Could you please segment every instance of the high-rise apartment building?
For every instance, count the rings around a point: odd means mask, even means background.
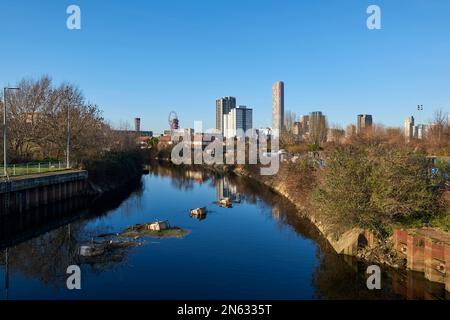
[[[236,137],[237,133],[237,130],[241,130],[245,133],[248,130],[253,128],[252,123],[252,109],[245,106],[239,106],[238,108],[234,108],[228,113],[223,116],[223,125],[224,129],[223,133],[226,138]]]
[[[236,98],[234,97],[223,97],[221,98],[216,100],[216,130],[217,130],[222,133],[224,132],[224,125],[223,123],[224,115],[228,114],[232,109],[236,108]]]
[[[409,142],[415,137],[415,131],[414,118],[415,117],[411,116],[404,120],[404,133],[406,141]]]
[[[302,133],[302,126],[301,122],[294,122],[292,130],[292,133],[296,136],[300,136]]]
[[[136,118],[134,119],[135,125],[135,131],[139,133],[141,131],[140,127],[141,123],[141,119],[140,118]]]
[[[356,133],[359,134],[367,133],[371,131],[372,129],[373,122],[372,115],[365,115],[361,114],[357,116]]]
[[[310,135],[323,135],[326,139],[327,130],[326,117],[320,111],[310,112],[308,119],[308,131]]]
[[[273,85],[272,90],[272,129],[280,132],[283,128],[284,124],[284,84],[282,81],[278,81]]]
[[[309,130],[310,119],[309,115],[302,115],[300,119],[301,130],[301,134],[306,134]]]
[[[419,124],[414,127],[414,137],[420,140],[425,139],[425,138],[427,131],[427,125],[421,124]]]

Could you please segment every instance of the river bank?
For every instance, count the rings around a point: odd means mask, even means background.
[[[289,188],[285,179],[270,178],[255,174],[250,171],[244,166],[237,166],[231,170],[234,174],[258,181],[268,187],[275,192],[285,197],[297,208],[299,216],[308,218],[318,229],[324,237],[338,254],[343,254],[356,257],[370,263],[377,263],[387,265],[394,268],[404,268],[406,263],[403,257],[398,255],[391,240],[383,241],[376,238],[370,231],[359,228],[351,228],[340,234],[329,232],[330,228],[317,217],[311,210],[307,197],[298,195],[294,190]],[[302,198],[305,202],[298,201]]]
[[[450,266],[450,248],[448,240],[448,233],[435,228],[430,228],[426,225],[414,226],[390,225],[392,232],[387,236],[377,237],[375,232],[368,228],[352,227],[343,223],[336,230],[336,225],[331,225],[316,213],[313,193],[317,186],[317,173],[309,167],[299,168],[298,164],[282,163],[278,175],[268,176],[261,175],[258,166],[238,165],[195,165],[181,166],[181,169],[206,171],[219,176],[234,175],[248,179],[259,183],[285,198],[294,205],[299,218],[307,218],[318,230],[321,235],[336,253],[353,257],[365,263],[377,264],[404,271],[409,270],[424,273],[426,278],[432,282],[445,283],[447,291],[450,291],[450,281],[446,274],[445,268]],[[174,166],[167,160],[160,162],[164,165]],[[450,270],[446,272],[450,274]]]
[[[88,171],[89,176],[87,183],[86,195],[91,196],[98,196],[122,187],[132,181],[137,179],[143,172],[143,168],[145,160],[145,154],[139,150],[133,150],[125,152],[112,152],[100,158],[86,161],[82,164],[82,168]]]
[[[202,298],[227,299],[393,299],[406,298],[401,284],[408,284],[407,290],[414,287],[418,300],[431,295],[445,299],[441,286],[431,290],[421,286],[425,283],[423,277],[410,281],[411,275],[383,267],[382,290],[367,291],[365,273],[367,264],[352,258],[337,255],[318,231],[308,220],[298,218],[296,209],[288,200],[256,181],[232,174],[223,177],[196,170],[156,166],[140,179],[142,186],[135,189],[129,188],[127,198],[109,194],[88,205],[83,216],[42,235],[37,235],[8,248],[11,297],[34,299],[76,297],[80,299],[109,299],[124,296],[131,299],[169,299]],[[81,246],[104,241],[95,236],[120,233],[131,226],[144,224],[156,220],[165,220],[190,232],[189,236],[181,238],[147,237],[138,241],[143,245],[129,246],[127,239],[118,249],[114,238],[106,256],[93,259],[79,256]],[[72,264],[80,265],[84,275],[84,289],[75,293],[65,290],[66,279],[51,270],[62,270]],[[189,208],[205,205],[210,211],[202,221],[190,216]],[[234,203],[232,208],[222,208],[215,203],[217,198],[229,196],[242,201]],[[83,212],[62,210],[69,216],[76,217]],[[147,290],[156,286],[161,290]]]
[[[247,166],[237,166],[232,168],[221,168],[217,171],[221,173],[224,169],[241,176],[260,182],[272,190],[288,199],[297,208],[299,216],[308,218],[318,229],[322,235],[338,254],[349,255],[367,263],[382,265],[401,270],[411,270],[424,274],[425,278],[432,282],[444,284],[446,290],[450,292],[450,280],[448,276],[450,272],[450,234],[442,230],[425,226],[410,228],[399,226],[393,226],[393,232],[389,237],[379,238],[370,230],[361,228],[349,227],[340,233],[330,232],[332,228],[318,218],[312,210],[310,194],[301,194],[294,188],[290,188],[289,180],[293,178],[288,168],[280,169],[280,175],[269,177],[258,174]]]
[[[187,166],[183,165],[182,167],[189,169],[206,171],[214,174],[221,175],[234,174],[238,176],[247,178],[262,184],[270,189],[274,192],[288,199],[297,209],[298,216],[310,220],[312,224],[316,227],[331,246],[337,253],[355,257],[369,263],[374,263],[386,265],[390,267],[402,269],[406,267],[406,261],[404,256],[398,254],[394,247],[393,239],[380,240],[376,238],[372,232],[359,228],[349,228],[341,233],[332,232],[327,224],[322,222],[313,212],[311,206],[311,195],[308,189],[312,189],[312,178],[303,176],[299,179],[305,179],[305,188],[301,190],[290,185],[289,168],[282,165],[278,174],[274,176],[263,176],[258,174],[259,168],[242,165],[193,165]],[[171,161],[159,159],[159,161],[166,165]]]

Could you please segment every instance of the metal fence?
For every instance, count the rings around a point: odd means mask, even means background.
[[[15,176],[19,176],[44,173],[59,171],[68,170],[67,165],[65,161],[46,161],[44,162],[21,163],[17,164],[8,164],[7,170],[8,176],[12,177]],[[4,166],[1,166],[1,171],[0,175],[4,176]],[[70,168],[74,167],[74,163],[71,163],[69,167]]]

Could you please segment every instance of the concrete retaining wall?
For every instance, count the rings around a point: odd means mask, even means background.
[[[0,214],[3,215],[13,212],[22,212],[29,209],[67,199],[76,196],[80,195],[85,191],[88,175],[87,171],[82,171],[75,170],[71,171],[21,177],[15,177],[8,181],[0,181]]]

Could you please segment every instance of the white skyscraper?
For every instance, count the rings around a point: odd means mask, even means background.
[[[236,136],[237,130],[241,130],[245,133],[249,129],[253,129],[252,120],[252,109],[248,108],[245,106],[238,106],[240,107],[231,109],[228,113],[223,116],[224,134],[225,138],[231,138]]]
[[[426,135],[427,127],[428,126],[421,124],[419,124],[415,126],[414,131],[414,137],[420,140],[424,139]]]
[[[404,120],[404,132],[405,138],[407,142],[410,142],[412,138],[416,137],[415,130],[414,118],[415,117],[411,116]]]

